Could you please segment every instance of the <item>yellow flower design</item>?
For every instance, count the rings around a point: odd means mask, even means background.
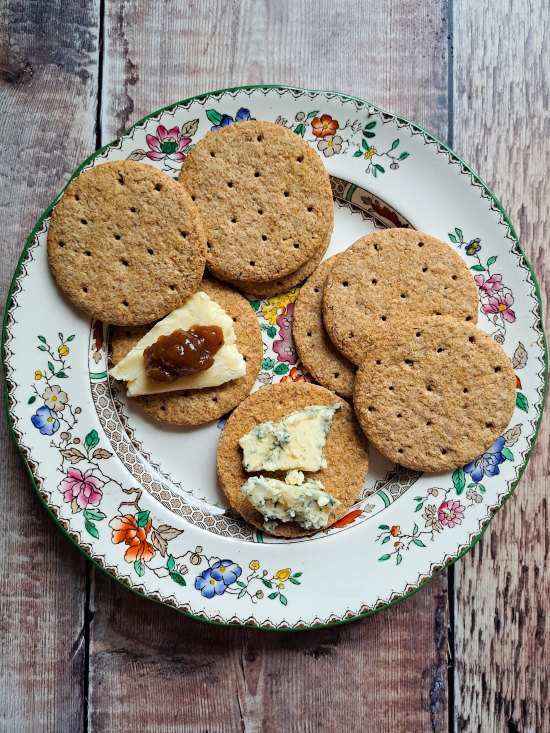
[[[274,579],[281,581],[287,581],[291,574],[291,569],[289,568],[284,568],[286,569],[281,569],[277,571],[274,575]]]
[[[284,583],[278,583],[278,588],[280,589],[284,589]]]
[[[37,380],[38,381],[42,379],[43,375],[41,371],[35,371],[35,380]]]
[[[255,560],[254,560],[249,563],[249,568],[254,571],[258,570],[260,566],[260,565],[259,561]]]
[[[60,357],[64,357],[68,355],[69,353],[69,349],[67,345],[65,344],[61,344],[58,348],[58,353]]]
[[[288,293],[281,295],[274,296],[268,299],[266,304],[261,307],[261,310],[266,320],[272,325],[276,325],[277,317],[282,314],[278,312],[281,311],[284,315],[284,311],[288,305],[294,302],[298,298],[300,288],[296,288]]]
[[[376,153],[376,149],[372,146],[364,152],[364,158],[368,160],[369,159],[373,157]]]

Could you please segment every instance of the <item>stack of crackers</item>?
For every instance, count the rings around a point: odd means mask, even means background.
[[[321,479],[340,503],[332,523],[346,512],[362,490],[368,467],[368,441],[392,461],[422,471],[447,470],[468,462],[491,446],[509,422],[515,404],[515,383],[511,363],[499,345],[477,327],[477,288],[465,263],[447,244],[429,235],[406,229],[387,230],[363,237],[344,252],[323,262],[333,229],[333,205],[329,177],[320,158],[309,145],[286,128],[265,122],[252,121],[235,124],[206,135],[188,154],[177,182],[152,167],[131,161],[106,162],[83,173],[70,184],[53,212],[48,235],[48,258],[56,282],[74,305],[93,317],[111,324],[111,360],[116,366],[155,323],[181,306],[192,295],[202,290],[232,318],[238,350],[246,362],[246,375],[214,387],[142,395],[134,398],[143,410],[158,420],[181,425],[196,425],[217,419],[239,405],[221,435],[217,472],[231,504],[250,522],[263,527],[263,519],[241,493],[244,475],[238,440],[254,426],[311,404],[333,404],[348,399],[338,414],[326,446],[329,463]],[[287,291],[308,277],[294,308],[293,335],[300,358],[320,386],[294,383],[267,387],[248,397],[260,369],[263,349],[260,328],[250,304],[238,291],[268,296]],[[289,522],[274,533],[289,536],[308,533]]]

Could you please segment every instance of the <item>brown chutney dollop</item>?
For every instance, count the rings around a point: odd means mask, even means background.
[[[218,326],[209,326],[193,325],[189,330],[178,329],[168,335],[160,336],[157,341],[146,348],[143,353],[146,371],[148,378],[157,383],[171,383],[183,376],[195,374],[206,370],[212,366],[215,355],[224,344],[223,329]]]

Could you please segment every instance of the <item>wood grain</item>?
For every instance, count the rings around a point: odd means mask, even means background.
[[[296,634],[220,629],[199,624],[134,596],[95,572],[90,650],[90,731],[106,731],[148,726],[156,731],[272,731],[363,730],[366,720],[370,730],[447,731],[447,578],[442,574],[416,596],[374,617],[339,628]],[[130,0],[109,3],[105,26],[105,59],[103,67],[102,125],[103,143],[150,110],[196,93],[237,84],[270,82],[349,91],[412,117],[444,138],[447,128],[447,2],[389,2],[382,5],[338,1],[311,3],[282,0],[275,2],[230,1],[142,3]]]
[[[98,2],[91,0],[70,4],[45,0],[24,3],[6,0],[0,15],[0,126],[2,182],[0,189],[0,263],[2,303],[7,296],[7,291],[19,254],[39,215],[60,190],[73,170],[95,147],[94,131],[97,79]],[[85,561],[53,523],[41,505],[5,428],[0,435],[0,449],[3,459],[0,492],[0,601],[0,730],[5,731],[78,731],[82,729],[84,704],[83,692],[85,656],[84,631]]]
[[[498,514],[480,543],[456,567],[455,645],[457,658],[455,708],[458,732],[510,731],[549,731],[550,694],[548,684],[548,661],[550,654],[550,638],[548,632],[548,600],[550,596],[548,513],[550,413],[546,408],[535,452],[514,496]],[[548,140],[550,136],[549,98],[550,58],[548,53],[550,18],[550,6],[543,0],[522,4],[509,0],[500,4],[498,14],[489,0],[469,0],[455,4],[454,72],[455,88],[455,148],[480,172],[508,210],[544,293],[550,293],[550,267],[547,229],[550,194]],[[546,302],[545,324],[550,323],[550,313]]]

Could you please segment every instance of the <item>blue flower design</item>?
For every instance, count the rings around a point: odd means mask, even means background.
[[[225,591],[227,587],[223,580],[219,578],[217,579],[213,577],[212,569],[208,568],[195,579],[195,588],[201,592],[201,595],[207,598],[211,598],[215,595],[222,595]]]
[[[211,127],[211,131],[215,131],[232,124],[236,122],[240,122],[253,120],[255,118],[251,118],[250,110],[244,108],[240,108],[237,112],[235,118],[225,114],[222,114],[219,124],[215,125]]]
[[[464,471],[471,476],[472,482],[479,483],[485,476],[492,477],[499,474],[501,472],[499,467],[506,459],[502,451],[506,440],[501,435],[497,440],[488,450],[488,451],[475,459],[464,467]]]
[[[241,568],[231,560],[227,559],[223,559],[215,562],[211,567],[211,571],[212,577],[216,580],[222,580],[226,586],[230,585],[235,582],[242,572]]]
[[[39,408],[38,407],[36,414],[31,417],[32,424],[44,435],[51,435],[58,431],[60,426],[60,423],[55,412],[45,405]]]
[[[481,249],[480,238],[475,238],[469,242],[466,246],[465,250],[467,255],[472,256],[476,255],[479,250]]]

